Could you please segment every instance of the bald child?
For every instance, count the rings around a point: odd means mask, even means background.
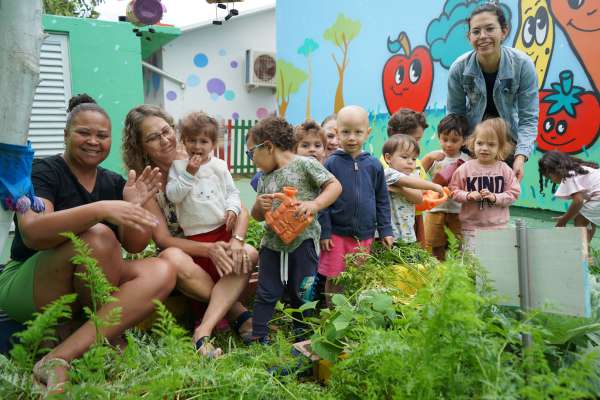
[[[325,162],[325,166],[342,184],[342,195],[329,207],[321,212],[319,219],[321,226],[321,254],[319,266],[319,273],[327,277],[326,292],[330,294],[340,292],[342,288],[333,284],[331,280],[345,270],[345,256],[350,253],[370,251],[376,230],[386,246],[391,246],[394,241],[392,230],[390,207],[383,167],[380,162],[369,153],[363,150],[363,145],[371,130],[367,111],[360,106],[350,105],[341,109],[337,115],[337,134],[341,149],[333,152]]]

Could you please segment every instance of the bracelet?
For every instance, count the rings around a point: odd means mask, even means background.
[[[233,234],[232,237],[232,238],[241,242],[242,243],[244,243],[245,239],[243,236],[237,234]]]

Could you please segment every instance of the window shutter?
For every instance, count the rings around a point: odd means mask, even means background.
[[[40,55],[40,81],[36,89],[29,126],[29,139],[35,152],[35,157],[44,157],[64,152],[64,130],[66,119],[66,111],[71,92],[68,46],[68,38],[64,35],[50,34],[42,43]]]

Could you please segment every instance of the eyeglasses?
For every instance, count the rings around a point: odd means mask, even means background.
[[[265,142],[258,144],[249,149],[248,148],[245,152],[249,160],[253,160],[254,152],[259,148],[265,145],[267,143]]]
[[[148,144],[152,143],[153,144],[157,142],[162,138],[168,139],[174,132],[172,128],[173,127],[167,126],[161,132],[152,134],[146,138],[144,142]]]
[[[475,28],[470,31],[469,34],[474,37],[480,37],[483,31],[486,35],[487,36],[493,35],[496,30],[500,28],[499,26],[488,26],[482,29],[480,28]]]

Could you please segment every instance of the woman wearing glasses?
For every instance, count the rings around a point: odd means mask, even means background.
[[[474,50],[459,57],[452,65],[449,72],[447,106],[448,112],[467,116],[471,130],[478,123],[488,118],[501,117],[511,126],[512,140],[516,143],[513,155],[505,161],[512,167],[519,181],[523,178],[524,165],[533,149],[537,134],[539,104],[538,99],[538,82],[534,64],[526,54],[516,49],[503,46],[502,43],[507,36],[509,30],[503,9],[496,4],[488,3],[475,9],[467,20],[469,27],[468,38]]]
[[[248,281],[248,274],[241,271],[250,271],[257,263],[258,255],[256,250],[249,245],[239,246],[239,242],[244,242],[249,213],[243,208],[238,218],[234,235],[229,242],[202,243],[185,239],[178,222],[174,207],[162,190],[145,204],[145,208],[155,215],[159,222],[153,233],[153,239],[163,251],[160,256],[170,261],[177,266],[177,288],[189,298],[208,303],[206,311],[196,332],[202,332],[202,338],[209,337],[217,324],[224,316],[230,321],[234,330],[243,337],[251,334],[252,325],[249,313],[238,300]],[[163,191],[166,186],[169,169],[175,160],[188,158],[184,151],[178,149],[173,118],[160,108],[152,105],[141,105],[130,110],[125,120],[123,143],[124,161],[128,168],[136,171],[142,170],[148,165],[159,168],[161,174]],[[216,281],[202,268],[193,261],[192,257],[203,257],[211,260],[221,277]],[[199,352],[208,356],[218,356],[221,352],[206,341],[202,341]]]

